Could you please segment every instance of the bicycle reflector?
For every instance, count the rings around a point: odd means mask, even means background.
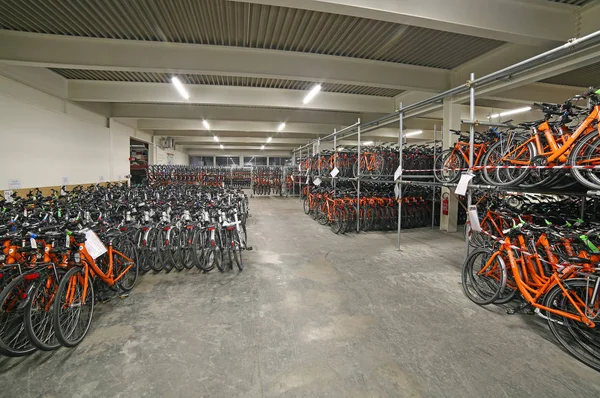
[[[27,274],[23,276],[23,279],[26,280],[34,280],[40,277],[40,273],[36,272],[33,273]]]

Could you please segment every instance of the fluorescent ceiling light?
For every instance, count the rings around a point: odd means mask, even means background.
[[[277,129],[278,132],[280,132],[286,127],[286,123],[284,122],[283,122],[280,124],[279,125]]]
[[[215,142],[219,142],[219,138],[217,136],[213,136],[213,138]]]
[[[375,143],[372,141],[365,141],[367,142],[363,142],[363,145],[367,146],[372,145]]]
[[[176,89],[182,97],[186,99],[186,100],[189,99],[189,94],[180,80],[176,77],[172,77],[171,80]]]
[[[220,149],[224,149],[224,148],[223,144],[220,144]]]
[[[322,87],[320,86],[322,85],[318,84],[312,88],[305,97],[303,101],[304,104],[306,104],[310,102],[320,91]]]
[[[210,126],[208,122],[209,121],[203,120],[202,123],[204,127],[208,130],[210,130]]]
[[[525,112],[529,111],[533,108],[529,107],[525,107],[521,108],[516,109],[503,112],[490,115],[488,118],[495,118],[507,116]]]
[[[272,141],[272,137],[268,137],[267,139],[267,143],[270,143]]]
[[[342,151],[346,148],[343,147],[338,147],[337,151]]]
[[[417,130],[417,131],[406,133],[405,136],[406,137],[414,136],[422,134],[424,132],[421,130]]]
[[[261,145],[261,148],[259,149],[264,150],[265,149],[265,145]]]

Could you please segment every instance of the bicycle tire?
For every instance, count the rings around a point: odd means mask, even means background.
[[[21,303],[23,299],[21,295],[29,289],[29,285],[24,279],[23,273],[6,285],[0,294],[0,354],[13,357],[25,356],[32,353],[38,349],[30,341],[25,330],[24,321],[24,308]]]
[[[113,267],[115,278],[120,276],[124,269],[129,266],[129,261],[122,256],[124,256],[133,261],[133,265],[121,278],[117,283],[118,287],[125,292],[131,291],[136,285],[139,275],[139,267],[137,266],[137,262],[135,258],[135,246],[129,239],[125,238],[120,240],[115,244],[113,241],[113,247],[116,248],[119,253],[113,253]]]
[[[234,244],[232,248],[233,254],[233,259],[236,264],[238,268],[238,271],[243,271],[244,266],[243,262],[242,253],[242,249],[240,237],[237,231],[238,230],[233,230],[232,233],[233,237],[232,242],[233,240]]]
[[[584,160],[588,160],[593,155],[593,151],[596,151],[600,149],[600,137],[596,134],[592,133],[585,136],[575,145],[570,154],[568,161],[570,166],[579,166],[580,162],[578,159],[579,154],[583,151],[582,156]],[[591,189],[600,189],[600,178],[594,173],[598,173],[598,169],[594,171],[572,168],[571,173],[576,179],[579,182],[583,185]]]
[[[80,283],[86,279],[85,268],[81,267],[74,267],[67,272],[60,281],[55,300],[55,309],[53,313],[53,325],[56,337],[61,344],[66,347],[73,347],[79,344],[85,337],[89,331],[93,317],[95,302],[94,290],[91,278],[87,278],[88,282],[86,297],[82,297],[84,286]],[[85,317],[81,317],[81,314],[64,316],[68,309],[62,301],[68,302],[72,299],[63,300],[65,295],[73,297],[79,292],[80,294],[79,299],[83,303],[89,308],[89,317],[86,322]],[[74,335],[78,325],[73,325],[67,324],[69,319],[80,321],[83,320],[82,327],[76,335]],[[84,304],[77,306],[69,305],[69,309],[75,308],[82,309]]]
[[[156,228],[152,228],[149,232],[148,237],[147,244],[149,248],[148,254],[149,258],[149,263],[150,267],[155,273],[159,273],[163,270],[164,264],[161,257],[161,251],[159,245],[160,236],[159,232]]]
[[[47,270],[45,274],[45,278],[41,278],[36,282],[35,286],[32,290],[29,301],[25,308],[24,319],[25,330],[30,341],[37,349],[44,351],[52,351],[62,346],[55,335],[53,323],[54,300],[61,279],[68,271],[64,268],[56,268],[51,270]]]
[[[486,305],[494,303],[499,297],[506,285],[506,281],[507,275],[505,262],[500,255],[495,255],[490,249],[476,249],[469,254],[465,261],[461,270],[461,282],[464,293],[470,300],[479,305]],[[485,266],[493,272],[492,277],[477,278]],[[495,256],[490,269],[487,265],[492,256]],[[472,285],[472,289],[468,288]]]
[[[581,362],[594,369],[600,372],[600,350],[591,347],[587,337],[582,334],[583,332],[580,327],[590,328],[575,321],[547,310],[545,310],[549,328],[554,336],[564,349]],[[570,302],[559,285],[555,285],[547,294],[544,301],[544,306],[569,313],[577,313],[574,311],[569,311]],[[589,282],[584,279],[570,279],[562,281],[564,288],[573,294],[572,289],[579,288],[585,293],[589,287]],[[598,322],[595,322],[596,326],[594,331],[598,339]],[[585,303],[587,300],[579,298]]]

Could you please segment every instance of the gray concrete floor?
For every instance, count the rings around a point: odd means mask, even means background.
[[[464,248],[461,236],[425,229],[410,231],[403,235],[403,252],[394,250],[395,234],[371,233],[338,237],[303,214],[298,199],[256,198],[251,201],[252,216],[248,227],[254,251],[245,253],[246,268],[243,273],[201,275],[198,271],[144,276],[131,297],[98,306],[90,333],[80,346],[51,353],[38,353],[26,358],[0,358],[0,397],[324,397],[600,397],[600,376],[561,350],[540,319],[525,315],[508,316],[499,307],[479,308],[463,295],[458,277]]]

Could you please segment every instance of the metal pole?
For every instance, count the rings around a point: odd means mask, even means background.
[[[431,225],[432,229],[434,229],[435,223],[435,217],[436,205],[435,194],[436,190],[434,187],[432,190],[432,199],[431,210],[432,214]],[[437,125],[434,125],[434,137],[433,166],[433,175],[435,175],[435,167],[436,153],[437,141],[436,143],[437,135]]]
[[[360,167],[361,145],[361,138],[360,117],[358,120],[358,133],[357,138],[358,136],[357,157],[357,177],[358,181],[357,186],[357,217],[356,230],[358,234],[360,227],[360,173]]]
[[[317,164],[318,168],[317,173],[318,177],[321,177],[321,168],[320,170],[321,165],[321,161],[320,142],[320,138],[318,138],[317,141],[317,160],[318,158]]]
[[[475,79],[474,73],[470,73],[470,119],[471,123],[469,128],[470,132],[469,149],[469,172],[473,172],[470,170],[473,168],[474,156],[474,138],[475,128],[474,124],[475,120],[475,88],[472,83]],[[467,192],[467,219],[468,221],[469,214],[468,210],[472,204],[472,190],[470,187]],[[468,224],[466,228],[466,254],[468,257],[469,251],[469,247],[470,225]]]
[[[397,250],[400,250],[401,236],[401,226],[402,222],[401,218],[402,198],[402,183],[396,183],[398,191],[398,207],[397,246]],[[398,137],[399,151],[399,167],[402,172],[403,159],[402,160],[403,154],[403,115],[402,111],[399,115],[399,133]],[[402,174],[401,172],[399,179],[400,182],[402,179]],[[400,109],[402,109],[402,103],[399,104]]]
[[[334,169],[338,168],[337,167],[337,144],[336,129],[334,129],[333,144],[333,149],[334,165]],[[336,191],[336,180],[337,174],[336,176],[332,178],[332,184],[334,197],[335,199]]]

